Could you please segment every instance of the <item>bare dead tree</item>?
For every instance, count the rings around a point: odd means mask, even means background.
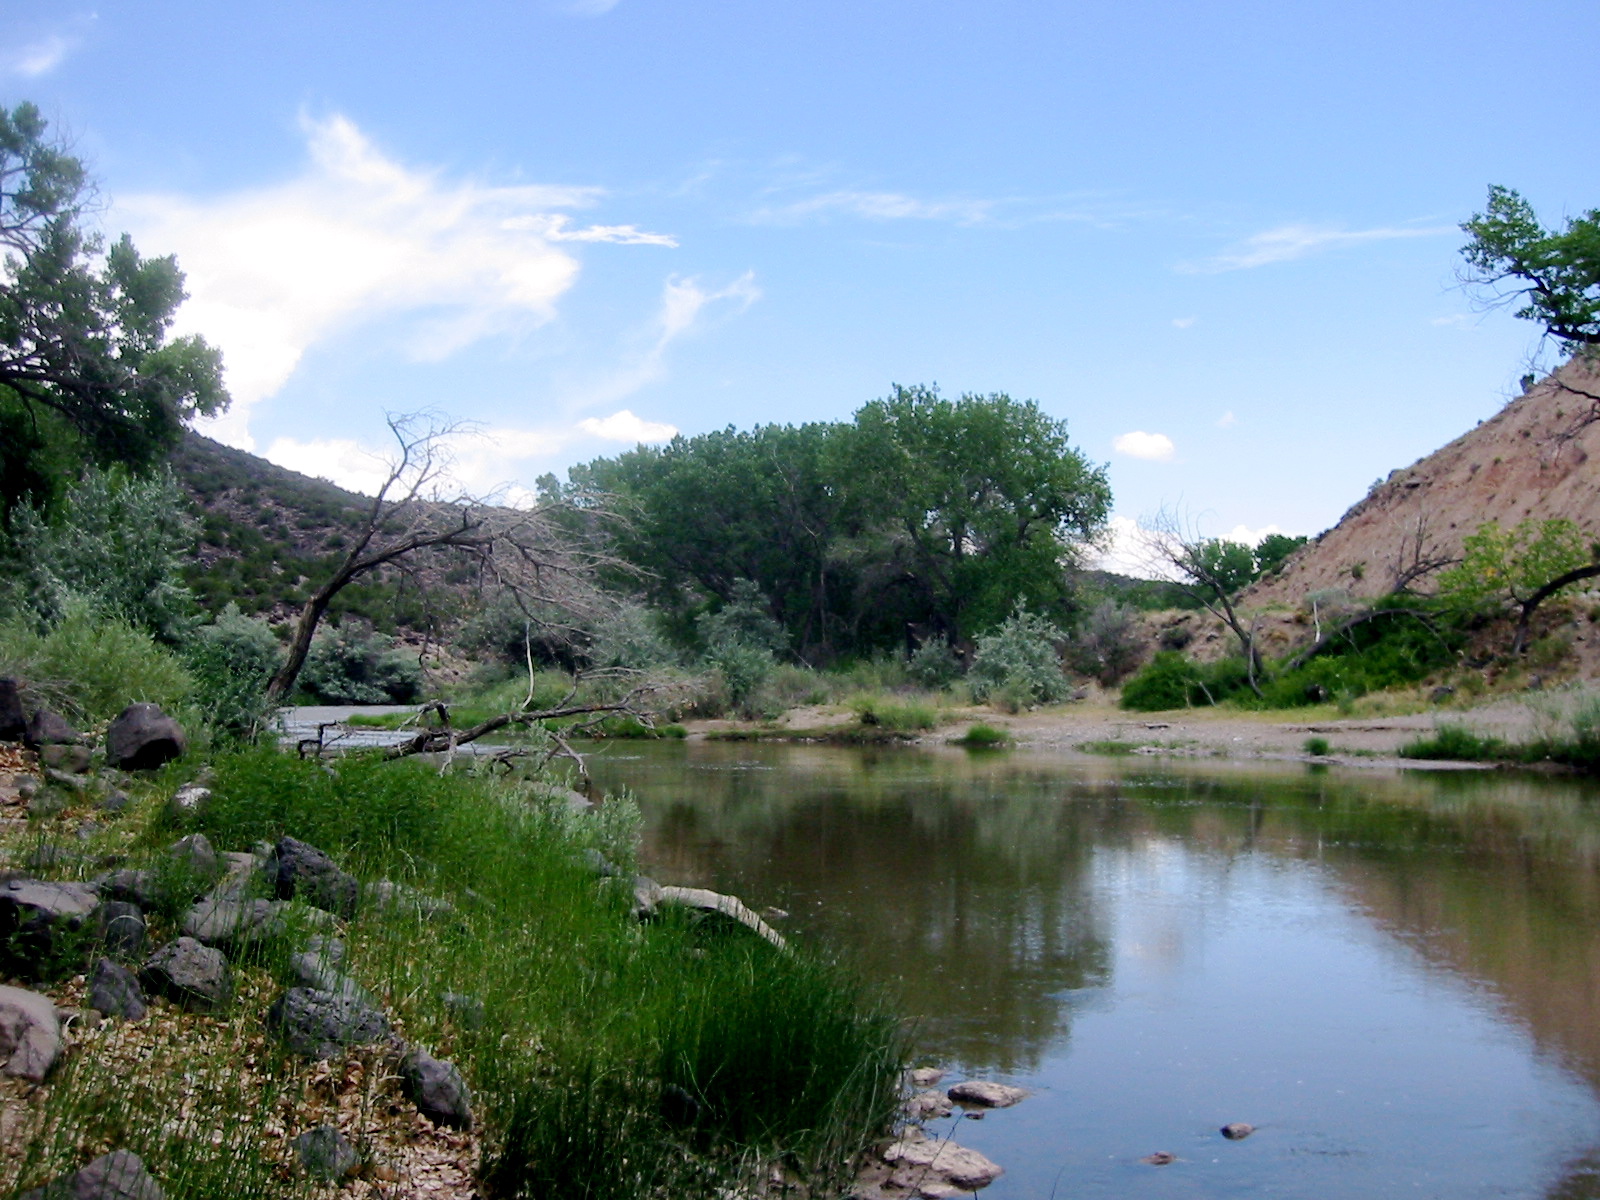
[[[1430,537],[1428,513],[1424,511],[1418,513],[1415,524],[1402,538],[1393,563],[1391,593],[1410,592],[1414,583],[1461,561],[1459,556],[1452,556],[1445,552],[1441,543]]]
[[[464,428],[430,413],[391,415],[386,420],[398,451],[338,566],[308,597],[297,616],[284,662],[268,684],[267,702],[276,707],[290,694],[303,667],[318,626],[338,592],[357,580],[387,568],[419,577],[422,564],[444,558],[474,564],[483,585],[499,588],[514,596],[525,613],[555,623],[598,609],[604,602],[594,579],[601,568],[618,566],[589,529],[596,509],[581,515],[569,499],[545,502],[526,509],[509,508],[463,494],[445,494],[445,475],[449,465],[448,442]]]
[[[1203,538],[1172,511],[1164,509],[1141,527],[1140,533],[1150,565],[1232,631],[1239,642],[1246,664],[1248,685],[1257,696],[1261,695],[1259,679],[1263,666],[1257,643],[1257,621],[1247,625],[1235,602],[1230,579],[1225,578],[1215,557],[1207,552],[1212,540]]]

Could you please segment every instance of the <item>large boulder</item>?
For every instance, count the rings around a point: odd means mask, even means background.
[[[14,678],[0,678],[0,741],[22,741],[26,731],[26,722],[20,696],[20,686]]]
[[[225,1004],[232,996],[231,972],[225,957],[221,952],[190,937],[181,937],[157,950],[145,964],[139,979],[150,992],[165,996],[182,1007],[194,1011],[209,1012]]]
[[[127,706],[107,727],[105,738],[105,753],[107,764],[116,769],[153,769],[182,756],[187,751],[187,739],[179,723],[153,703],[138,703]]]
[[[62,1048],[59,1021],[54,1003],[49,997],[16,987],[0,987],[0,1059],[4,1059],[3,1073],[37,1083],[42,1082],[59,1056]]]
[[[148,1011],[143,990],[133,972],[107,958],[100,958],[91,977],[87,999],[88,1006],[107,1016],[135,1020],[142,1019]]]
[[[471,1129],[472,1123],[469,1094],[461,1075],[452,1063],[435,1058],[420,1048],[413,1048],[403,1058],[398,1069],[403,1090],[422,1114],[437,1124],[463,1130]]]
[[[129,1150],[118,1150],[94,1160],[77,1172],[21,1194],[17,1200],[165,1200],[165,1194],[153,1177],[149,1175],[141,1159]]]
[[[94,931],[85,927],[101,901],[94,891],[82,884],[19,878],[14,878],[0,885],[0,969],[26,979],[48,979],[81,962],[81,955]]]
[[[298,987],[289,989],[272,1004],[266,1017],[268,1027],[296,1052],[315,1059],[330,1059],[344,1046],[378,1041],[387,1037],[390,1028],[386,1016],[367,1002],[355,997],[338,995],[324,990]]]
[[[297,898],[306,903],[348,919],[354,917],[360,894],[360,885],[354,876],[340,869],[328,855],[313,845],[285,836],[276,843],[273,854],[276,896],[281,899]]]

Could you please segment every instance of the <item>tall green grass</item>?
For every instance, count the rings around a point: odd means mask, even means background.
[[[381,1000],[408,1040],[458,1064],[473,1090],[483,1149],[483,1175],[497,1197],[709,1196],[751,1180],[775,1162],[814,1180],[842,1179],[855,1152],[892,1121],[906,1048],[900,1024],[879,993],[805,948],[782,952],[759,939],[673,912],[645,925],[631,919],[628,877],[638,812],[626,798],[581,815],[536,799],[530,782],[462,773],[443,777],[414,765],[351,756],[328,767],[257,747],[218,758],[210,808],[180,826],[161,807],[134,855],[154,856],[178,832],[204,831],[219,849],[239,849],[288,834],[320,846],[366,882],[385,877],[451,902],[453,912],[429,920],[417,906],[365,907],[345,931],[349,973]],[[0,1167],[0,1188],[29,1186],[81,1162],[87,1145],[125,1145],[146,1157],[173,1198],[290,1195],[264,1127],[317,1087],[305,1066],[260,1050],[260,1010],[283,983],[292,939],[253,955],[253,984],[226,1015],[181,1019],[199,1033],[186,1057],[133,1086],[85,1053],[52,1088],[40,1153],[15,1174]],[[590,847],[624,867],[617,880],[598,879],[582,859]],[[482,1005],[483,1021],[464,1019],[445,994],[466,994]],[[170,1147],[174,1105],[183,1107],[182,1147]],[[243,1085],[223,1068],[248,1059],[256,1063]],[[176,911],[156,917],[158,938],[169,936]]]

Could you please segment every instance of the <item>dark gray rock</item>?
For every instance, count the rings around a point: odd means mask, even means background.
[[[184,837],[168,848],[168,855],[170,859],[207,885],[219,879],[224,867],[206,835],[195,833]]]
[[[132,802],[130,797],[123,791],[113,788],[102,798],[99,804],[100,811],[109,814],[118,814],[124,811]]]
[[[308,950],[290,956],[290,970],[297,982],[304,988],[330,993],[337,996],[359,1000],[370,1005],[376,1004],[373,997],[350,977],[338,970],[336,964],[321,954]]]
[[[10,677],[0,678],[0,741],[22,741],[26,732],[26,724],[20,696],[20,686],[16,680]]]
[[[484,1003],[477,997],[463,993],[453,992],[446,992],[441,995],[441,1002],[447,1012],[459,1027],[466,1030],[476,1031],[484,1026],[486,1017]]]
[[[292,1050],[308,1057],[326,1059],[334,1056],[342,1046],[378,1041],[389,1033],[388,1019],[382,1012],[359,999],[315,989],[296,987],[288,990],[273,1003],[266,1016],[268,1028],[284,1040]]]
[[[86,924],[100,903],[100,897],[84,884],[13,878],[0,887],[0,968],[29,980],[48,978],[80,963],[93,929]]]
[[[131,970],[103,957],[98,962],[91,977],[87,1000],[88,1006],[107,1016],[135,1020],[142,1019],[148,1011],[143,990],[137,978]]]
[[[134,960],[142,957],[146,951],[147,927],[143,912],[138,904],[117,900],[103,900],[98,910],[99,943],[107,955],[120,960]]]
[[[236,900],[207,897],[193,906],[185,916],[181,927],[186,936],[211,946],[240,946],[282,936],[288,931],[284,913],[287,906],[283,902],[263,900]]]
[[[55,788],[38,788],[28,799],[27,810],[30,818],[45,819],[59,815],[68,807],[67,797]]]
[[[181,937],[157,950],[145,964],[139,979],[150,993],[163,995],[186,1009],[203,1012],[210,1011],[226,1003],[232,996],[231,972],[225,957],[221,952],[190,937]]]
[[[17,775],[13,781],[19,797],[24,801],[30,801],[42,785],[39,779],[31,775]]]
[[[304,1170],[314,1177],[329,1180],[341,1180],[352,1174],[360,1164],[360,1157],[350,1143],[334,1125],[322,1125],[301,1133],[291,1143]]]
[[[347,951],[346,945],[340,938],[328,935],[314,935],[307,939],[306,952],[314,954],[336,968],[344,964]]]
[[[35,711],[28,721],[24,737],[25,743],[32,749],[38,750],[44,746],[56,744],[74,744],[82,741],[79,733],[60,715],[50,710],[41,708]]]
[[[248,852],[223,852],[220,856],[223,872],[222,877],[207,898],[239,900],[259,897],[273,890],[263,868],[263,863],[257,856]]]
[[[51,767],[46,767],[44,773],[48,782],[76,793],[88,792],[94,786],[94,781],[86,775],[71,773]]]
[[[77,744],[59,744],[54,743],[41,746],[39,750],[40,761],[47,768],[74,775],[81,775],[89,769],[92,759],[92,751],[88,746]]]
[[[130,902],[144,909],[156,907],[164,897],[165,891],[155,872],[147,869],[121,868],[98,878],[96,885],[101,896],[106,899]]]
[[[165,1194],[157,1182],[148,1173],[141,1159],[130,1151],[118,1150],[94,1160],[77,1172],[21,1194],[17,1200],[165,1200]]]
[[[136,703],[125,708],[107,727],[105,738],[105,754],[108,765],[120,769],[151,770],[182,756],[187,750],[187,739],[179,723],[152,703]]]
[[[354,876],[340,869],[326,853],[295,838],[286,837],[278,840],[273,851],[276,896],[281,899],[295,898],[348,919],[355,915],[360,893],[359,883]]]
[[[55,1006],[49,997],[16,987],[0,987],[0,1060],[4,1060],[3,1073],[37,1083],[42,1082],[61,1053],[60,1021]]]
[[[447,1061],[437,1059],[419,1048],[413,1048],[401,1060],[399,1072],[402,1088],[421,1113],[436,1124],[463,1130],[471,1129],[472,1124],[469,1093],[457,1069]]]
[[[367,899],[378,911],[416,917],[425,920],[441,919],[453,915],[457,910],[449,901],[429,895],[413,888],[387,880],[381,880],[368,886],[366,890]]]

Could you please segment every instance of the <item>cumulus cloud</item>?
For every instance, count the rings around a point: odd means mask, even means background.
[[[1100,540],[1098,552],[1091,560],[1095,568],[1137,578],[1154,579],[1170,579],[1175,577],[1172,566],[1153,550],[1150,534],[1133,517],[1114,516],[1109,520],[1107,530]]]
[[[1175,455],[1175,446],[1171,439],[1163,434],[1135,430],[1115,437],[1112,444],[1116,452],[1130,457],[1152,461],[1170,461]]]
[[[606,418],[587,418],[579,422],[578,427],[584,433],[606,440],[634,445],[641,443],[655,443],[671,440],[678,432],[677,428],[669,424],[641,419],[628,409],[622,409]]]
[[[550,211],[592,205],[602,194],[599,188],[497,185],[444,179],[438,173],[410,168],[386,156],[346,117],[303,120],[310,159],[301,175],[284,183],[207,199],[155,194],[127,197],[117,206],[116,219],[131,228],[145,253],[177,253],[191,297],[178,314],[176,332],[198,332],[223,350],[234,407],[207,430],[233,444],[253,449],[249,426],[251,408],[283,387],[307,351],[319,342],[373,318],[401,315],[411,320],[404,352],[419,360],[438,361],[485,337],[534,328],[554,317],[557,300],[574,284],[580,265],[559,243],[585,240],[671,246],[673,239],[622,225],[569,229],[567,215]]]
[[[875,221],[916,220],[925,221],[948,221],[965,225],[978,224],[990,219],[995,202],[980,199],[924,200],[899,193],[850,190],[836,190],[780,206],[763,208],[751,215],[754,222],[770,224],[792,224],[837,214]]]
[[[1181,264],[1178,269],[1185,273],[1208,274],[1247,269],[1303,258],[1325,250],[1380,241],[1459,233],[1457,226],[1415,226],[1385,227],[1362,230],[1344,230],[1333,227],[1293,223],[1276,227],[1251,236],[1220,254],[1197,262]]]
[[[1253,547],[1258,545],[1267,536],[1275,534],[1283,534],[1285,531],[1275,524],[1269,524],[1262,527],[1253,529],[1241,523],[1237,525],[1228,533],[1224,535],[1224,539],[1230,541]]]

